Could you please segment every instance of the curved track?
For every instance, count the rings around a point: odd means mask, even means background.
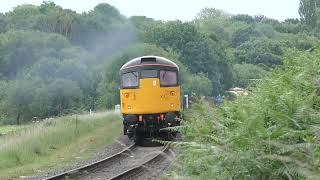
[[[136,166],[129,169],[110,178],[110,180],[118,180],[139,179],[143,179],[142,177],[145,175],[149,175],[153,173],[155,173],[155,169],[153,169],[155,164],[162,163],[162,162],[167,160],[167,157],[171,156],[167,154],[168,150],[169,150],[168,146],[165,146],[161,151],[150,159]],[[149,178],[151,178],[150,175]]]
[[[49,180],[70,179],[141,179],[145,175],[150,174],[151,169],[154,169],[156,163],[160,163],[164,161],[168,161],[167,154],[169,149],[167,146],[153,147],[142,147],[134,145],[130,145],[118,153],[106,158],[85,166],[50,177],[45,179]],[[154,170],[151,171],[159,171],[159,167]],[[162,173],[163,167],[161,171]]]

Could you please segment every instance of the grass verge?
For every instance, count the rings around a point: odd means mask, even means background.
[[[4,126],[0,126],[0,135],[5,135],[9,134],[14,133],[27,127],[29,126],[27,125],[6,125]]]
[[[56,119],[50,119],[17,132],[14,135],[6,136],[0,140],[0,179],[15,179],[21,176],[28,176],[43,172],[49,169],[60,168],[73,161],[78,160],[86,159],[105,146],[112,143],[115,138],[119,136],[121,127],[120,115],[105,113],[100,113],[90,116],[86,115],[78,116],[69,116]]]

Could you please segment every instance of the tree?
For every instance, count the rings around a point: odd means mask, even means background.
[[[153,43],[163,48],[168,51],[172,50],[180,54],[181,62],[187,66],[191,73],[197,73],[202,72],[208,74],[208,78],[212,81],[214,93],[218,93],[218,92],[231,86],[232,84],[232,77],[230,67],[226,58],[226,53],[220,43],[214,40],[198,31],[195,25],[191,23],[185,23],[178,21],[173,21],[175,22],[170,22],[159,24],[147,30],[145,34],[145,42]]]
[[[233,70],[235,74],[235,85],[239,87],[245,88],[252,84],[253,83],[258,81],[264,77],[267,73],[267,71],[263,68],[259,66],[251,64],[236,64],[233,66]]]
[[[81,14],[79,18],[79,25],[77,28],[77,33],[72,38],[72,42],[82,46],[91,51],[104,55],[115,51],[119,49],[119,45],[125,44],[128,42],[132,42],[134,38],[133,28],[119,12],[116,8],[106,3],[103,3],[96,6],[93,11],[86,12]],[[118,41],[113,40],[117,39]]]
[[[58,59],[62,59],[66,56],[70,56],[70,54],[65,50],[70,48],[71,46],[70,42],[63,36],[56,34],[51,34],[38,32],[24,31],[10,31],[0,35],[0,53],[1,51],[0,60],[0,71],[3,77],[8,79],[12,79],[16,78],[17,74],[25,69],[30,67],[44,57],[53,57]],[[81,53],[77,54],[73,54],[72,57],[78,57],[79,55],[85,53]],[[80,61],[83,57],[79,57]]]
[[[226,13],[221,10],[216,9],[212,8],[206,8],[202,9],[198,14],[197,13],[196,20],[205,21],[215,19],[221,18],[219,19],[225,19],[230,17],[230,15]]]
[[[4,81],[1,80],[0,83],[0,124],[4,123],[6,122],[3,122],[8,114],[7,109],[7,105],[8,103],[6,102],[7,98],[8,86],[8,82]]]
[[[1,13],[0,14],[0,33],[3,33],[7,31],[7,27],[5,26],[7,26],[7,22],[4,15]]]
[[[230,44],[231,44],[232,47],[236,47],[254,38],[260,37],[263,35],[258,31],[256,30],[254,26],[250,26],[242,29],[239,29],[232,35]]]
[[[63,35],[69,39],[70,39],[77,35],[78,34],[79,22],[78,16],[75,11],[58,9],[55,11],[47,12],[47,14],[42,16],[39,20],[37,27],[40,31],[52,33],[55,33]]]
[[[6,16],[7,22],[7,26],[6,26],[8,30],[28,30],[35,29],[37,22],[40,16],[40,14],[39,7],[34,5],[28,4],[24,5],[20,5],[14,8],[13,11],[8,12],[5,16]]]
[[[189,74],[188,78],[185,81],[182,85],[182,88],[183,94],[187,94],[192,95],[190,94],[195,94],[198,96],[211,96],[213,91],[212,84],[212,82],[202,73],[198,73],[200,74]]]
[[[71,80],[63,79],[57,79],[46,85],[44,85],[35,92],[36,96],[34,97],[34,101],[30,101],[34,110],[37,114],[37,116],[44,117],[53,116],[57,116],[63,113],[67,113],[73,110],[81,107],[82,103],[83,94],[77,83]]]
[[[277,37],[279,43],[280,42],[282,44],[282,48],[288,48],[295,49],[301,51],[309,51],[315,48],[319,45],[320,42],[318,38],[313,36],[309,36],[308,34],[304,33],[300,33],[298,34],[282,34]]]
[[[26,121],[31,120],[33,114],[31,106],[32,101],[33,102],[35,95],[36,86],[36,82],[31,80],[18,80],[11,83],[7,92],[7,98],[6,102],[8,103],[7,106],[7,111],[9,112],[10,116],[15,116],[16,124],[20,125],[21,121],[21,120]]]
[[[320,7],[320,2],[317,0],[300,0],[299,9],[299,13],[302,21],[306,23],[309,27],[314,28],[315,28],[317,21],[318,17],[319,18],[317,14],[317,7]]]
[[[240,63],[263,65],[270,67],[281,64],[282,62],[281,56],[283,53],[282,46],[283,45],[278,42],[277,41],[264,38],[260,38],[262,39],[254,39],[247,42],[239,46],[235,49],[234,54],[235,62]]]
[[[268,19],[266,16],[262,15],[256,15],[254,16],[255,22],[260,23],[266,20],[267,19]]]
[[[241,15],[236,15],[231,17],[231,21],[239,21],[244,22],[248,24],[253,24],[255,23],[255,19],[251,16],[246,14],[239,14]]]

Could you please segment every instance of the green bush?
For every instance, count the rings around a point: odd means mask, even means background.
[[[235,77],[235,85],[241,87],[245,88],[253,84],[258,81],[262,78],[267,74],[267,70],[260,66],[252,64],[236,64],[233,66],[233,70]]]
[[[219,109],[213,109],[204,103],[193,104],[191,110],[187,113],[185,125],[182,132],[186,137],[186,142],[176,144],[183,146],[183,153],[177,164],[176,176],[192,177],[196,176],[200,179],[317,179],[320,174],[320,135],[319,131],[320,127],[320,50],[312,53],[299,53],[289,52],[283,66],[276,69],[255,87],[249,95],[240,98],[233,102],[228,102]]]
[[[212,86],[212,82],[203,73],[199,73],[197,74],[192,74],[188,75],[184,83],[183,85],[182,83],[182,88],[183,94],[187,94],[192,95],[190,94],[195,94],[199,96],[208,96],[212,95],[213,90]]]

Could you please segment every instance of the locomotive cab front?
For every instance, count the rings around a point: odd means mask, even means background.
[[[180,114],[180,96],[179,73],[179,69],[177,65],[171,61],[162,57],[152,56],[145,56],[134,59],[123,65],[120,71],[121,86],[120,90],[121,106],[121,110],[124,119],[123,124],[124,134],[135,138],[135,140],[140,139],[143,137],[152,137],[163,136],[164,133],[166,138],[173,135],[160,131],[163,128],[175,126],[180,124],[179,118]]]

